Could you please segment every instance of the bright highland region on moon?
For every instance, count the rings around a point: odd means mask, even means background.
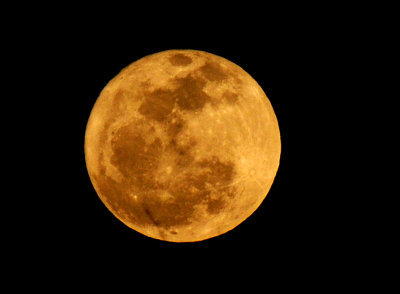
[[[86,129],[85,140],[85,155],[88,172],[93,185],[101,200],[116,217],[129,227],[149,237],[174,242],[194,242],[221,235],[237,226],[254,212],[265,198],[274,180],[279,164],[281,147],[278,123],[271,104],[262,89],[252,77],[237,65],[223,58],[206,52],[193,50],[169,50],[147,56],[127,66],[105,86],[91,112]]]

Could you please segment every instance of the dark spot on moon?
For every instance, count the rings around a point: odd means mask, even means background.
[[[164,120],[171,112],[175,104],[176,97],[173,95],[171,95],[171,92],[167,90],[158,89],[152,92],[147,93],[144,101],[141,105],[138,110],[141,114],[147,117],[155,120],[160,121]]]
[[[113,99],[114,105],[116,104],[119,104],[123,98],[124,96],[124,90],[120,89],[116,92],[116,93],[114,97],[114,101]]]
[[[215,156],[213,156],[209,159],[200,161],[198,164],[201,167],[210,172],[207,177],[206,181],[209,182],[214,185],[220,181],[224,184],[226,184],[233,180],[234,172],[234,167],[232,164],[228,164],[221,162],[219,158]]]
[[[116,116],[117,115],[125,110],[126,104],[128,101],[130,97],[130,92],[126,90],[122,89],[118,89],[116,92],[112,101],[112,108],[111,106],[110,112],[112,112],[112,115]]]
[[[105,171],[104,160],[104,153],[102,150],[99,154],[99,164],[100,162],[99,170],[99,174],[102,176],[106,175],[105,174],[106,169]]]
[[[188,110],[193,111],[202,109],[207,101],[211,98],[203,91],[204,85],[205,87],[206,82],[200,79],[193,78],[190,74],[187,77],[176,80],[179,84],[179,87],[175,93],[177,99],[177,103],[180,108],[184,110]]]
[[[238,100],[238,96],[237,94],[232,92],[228,90],[224,92],[223,97],[229,104],[235,104]]]
[[[171,234],[176,235],[178,233],[175,231],[170,231]]]
[[[127,92],[122,89],[119,89],[115,94],[113,97],[109,97],[112,99],[112,107],[110,107],[107,111],[107,115],[108,119],[104,122],[103,128],[100,133],[99,136],[99,140],[101,144],[105,144],[108,135],[108,131],[111,126],[116,120],[116,118],[120,115],[124,108],[124,99],[126,99],[127,93]]]
[[[146,91],[144,93],[144,99],[138,110],[141,114],[150,119],[156,120],[160,122],[165,120],[172,111],[176,104],[181,109],[187,111],[194,111],[202,109],[206,103],[211,99],[203,90],[206,83],[203,79],[195,78],[190,75],[186,76],[186,77],[173,80],[176,84],[177,88],[173,90],[167,89],[159,89],[150,92]]]
[[[151,81],[148,79],[140,83],[141,87],[143,88],[141,89],[147,89],[151,87],[152,85]]]
[[[154,218],[152,214],[149,209],[150,208],[148,208],[144,205],[143,204],[144,210],[144,211],[151,221],[157,226],[160,224],[154,219]]]
[[[224,80],[228,78],[227,74],[219,64],[215,62],[206,62],[203,66],[199,68],[199,70],[205,77],[207,79],[211,81],[220,81]]]
[[[188,65],[192,63],[192,59],[184,54],[179,53],[172,55],[169,59],[170,63],[175,66],[184,66]]]
[[[207,212],[211,214],[215,214],[217,213],[224,208],[226,204],[224,200],[219,198],[217,199],[212,199],[207,202]]]

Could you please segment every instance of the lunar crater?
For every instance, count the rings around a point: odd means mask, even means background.
[[[202,74],[204,75],[207,80],[212,81],[222,81],[228,78],[228,74],[226,72],[218,63],[214,62],[208,61],[199,69]]]
[[[178,54],[173,54],[169,59],[170,63],[175,66],[184,66],[188,65],[192,63],[192,58],[188,57],[187,55],[180,53],[176,53]]]

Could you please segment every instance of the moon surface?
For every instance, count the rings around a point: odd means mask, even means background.
[[[254,79],[240,67],[224,58],[207,52],[194,50],[168,50],[144,57],[126,67],[108,83],[99,96],[91,112],[86,128],[84,149],[87,168],[92,183],[100,199],[113,214],[127,226],[149,237],[172,242],[195,242],[218,236],[236,227],[257,209],[268,193],[278,170],[281,148],[280,133],[276,116],[268,98]]]

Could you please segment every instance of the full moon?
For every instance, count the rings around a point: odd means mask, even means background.
[[[121,222],[138,232],[152,238],[174,242],[195,242],[221,235],[233,229],[250,216],[262,203],[270,189],[278,169],[281,150],[280,133],[276,116],[270,102],[260,86],[245,70],[224,58],[207,52],[194,50],[168,50],[143,57],[125,68],[110,81],[101,92],[91,112],[86,128],[84,149],[87,169],[93,186],[102,202]]]

